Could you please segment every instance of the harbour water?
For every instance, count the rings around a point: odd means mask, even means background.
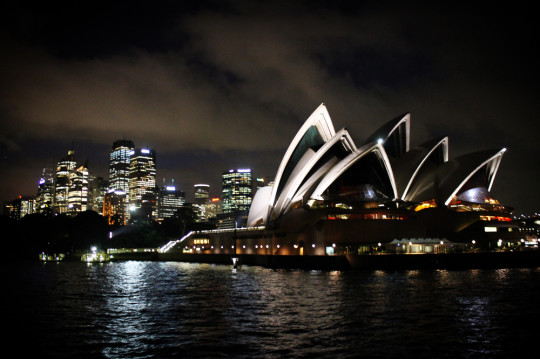
[[[5,296],[9,301],[4,309],[8,319],[7,349],[14,349],[17,357],[28,355],[44,358],[356,358],[518,358],[537,357],[539,336],[540,268],[448,270],[354,270],[337,271],[281,270],[245,265],[235,271],[232,266],[176,262],[125,261],[89,264],[76,262],[41,263],[35,262],[8,262]]]

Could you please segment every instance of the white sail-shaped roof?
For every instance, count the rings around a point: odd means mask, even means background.
[[[340,159],[357,149],[351,137],[346,129],[342,129],[316,151],[312,149],[307,150],[290,175],[274,207],[272,217],[274,218],[284,213],[287,209],[298,190],[310,172],[317,166],[324,166],[319,161],[330,161],[336,157],[329,157],[325,156],[334,148],[339,147],[337,152],[341,152]]]
[[[401,200],[410,200],[408,193],[410,188],[428,159],[438,151],[440,158],[438,164],[448,161],[448,137],[442,137],[427,142],[410,151],[404,156],[393,166],[396,177],[396,183]]]
[[[325,176],[318,185],[311,195],[311,199],[321,200],[323,199],[322,195],[325,190],[354,164],[365,156],[372,153],[376,155],[380,161],[387,175],[392,188],[392,192],[393,199],[397,198],[397,189],[396,189],[394,177],[390,162],[382,143],[376,143],[374,144],[367,144],[353,152],[334,166]]]
[[[357,148],[347,130],[343,129],[336,133],[325,104],[321,104],[308,118],[294,137],[286,151],[278,169],[273,185],[259,189],[252,202],[248,218],[248,226],[269,225],[293,209],[311,205],[317,201],[353,201],[386,202],[390,200],[417,203],[434,200],[438,206],[448,206],[452,200],[468,202],[486,201],[505,150],[479,151],[449,161],[447,137],[435,138],[418,146],[410,148],[410,114],[406,113],[388,122],[373,133],[361,148]]]
[[[399,157],[409,151],[410,143],[410,114],[406,113],[388,122],[378,129],[370,136],[369,136],[365,142],[367,144],[377,142],[382,143],[388,155],[389,153],[393,157]]]
[[[459,165],[451,174],[446,181],[442,184],[440,189],[445,205],[448,205],[454,196],[458,194],[460,191],[474,175],[484,168],[486,172],[484,173],[485,185],[488,191],[490,191],[504,153],[506,152],[506,148],[499,150],[494,150],[482,151],[469,154],[456,158],[456,161]]]
[[[307,150],[318,145],[322,145],[332,138],[335,134],[335,130],[329,114],[326,107],[323,103],[315,110],[305,122],[295,136],[289,146],[281,162],[276,175],[273,188],[269,200],[269,209],[274,206],[275,202],[280,195],[292,172]]]
[[[251,204],[248,216],[247,222],[247,226],[249,227],[266,225],[268,220],[268,204],[269,200],[272,190],[272,186],[266,186],[261,188],[256,192]]]

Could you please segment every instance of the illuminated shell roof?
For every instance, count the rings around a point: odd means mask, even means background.
[[[387,179],[392,189],[392,199],[397,198],[397,192],[391,166],[387,155],[382,144],[380,143],[375,143],[373,144],[368,144],[353,152],[334,166],[326,175],[312,193],[311,198],[319,200],[323,200],[322,193],[326,190],[343,174],[356,163],[365,157],[373,153],[379,161],[375,161],[375,166],[380,165],[384,172],[388,176]]]
[[[476,152],[449,160],[448,137],[435,138],[417,146],[410,148],[410,113],[403,114],[385,124],[368,137],[363,146],[357,148],[347,130],[343,129],[336,133],[325,104],[321,104],[304,123],[291,142],[280,164],[273,184],[258,190],[253,200],[248,217],[248,226],[269,224],[299,205],[305,205],[312,200],[328,200],[339,198],[354,200],[403,201],[415,203],[435,199],[438,205],[448,205],[453,198],[472,188],[485,188],[489,191],[492,185],[505,149]]]
[[[292,172],[307,150],[315,146],[320,146],[332,138],[335,134],[335,130],[329,114],[324,104],[321,104],[311,115],[302,126],[290,144],[283,158],[279,167],[274,182],[274,186],[270,198],[270,205],[273,206],[276,199],[281,193],[285,184],[288,180]]]

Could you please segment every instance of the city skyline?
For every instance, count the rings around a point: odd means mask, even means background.
[[[195,183],[209,183],[213,194],[221,190],[220,174],[227,169],[249,167],[261,178],[273,175],[296,129],[316,106],[325,102],[337,127],[345,127],[356,138],[363,140],[380,125],[405,112],[411,113],[415,134],[414,145],[437,136],[449,136],[453,157],[478,149],[508,148],[492,192],[502,203],[515,208],[515,214],[538,212],[538,126],[536,120],[536,84],[538,76],[533,54],[535,35],[531,9],[465,9],[406,4],[324,4],[309,2],[258,4],[241,1],[217,4],[203,1],[191,4],[131,4],[130,8],[112,5],[106,8],[97,3],[81,12],[75,5],[28,8],[21,4],[8,5],[9,18],[0,26],[3,53],[0,74],[0,140],[1,162],[0,202],[11,201],[19,195],[34,195],[46,159],[59,160],[73,143],[79,162],[87,160],[90,174],[107,178],[110,144],[119,139],[131,139],[137,147],[151,147],[157,151],[158,183],[172,179],[190,197]]]

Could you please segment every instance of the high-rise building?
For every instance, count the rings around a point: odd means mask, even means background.
[[[178,210],[184,206],[185,200],[185,194],[183,191],[179,190],[173,185],[169,185],[161,189],[159,198],[158,215],[159,219],[173,218],[178,215]]]
[[[194,202],[198,204],[202,204],[206,203],[206,202],[209,197],[210,185],[206,184],[195,184],[194,187]]]
[[[111,189],[104,195],[103,200],[103,215],[106,219],[109,225],[123,225],[127,224],[127,218],[126,214],[127,204],[127,197],[126,193],[120,190],[115,190]]]
[[[145,220],[156,218],[157,214],[156,191],[156,155],[153,149],[140,148],[131,152],[130,162],[129,187],[129,212],[130,220],[135,218]]]
[[[206,220],[208,220],[215,219],[222,211],[222,202],[220,198],[218,197],[214,197],[212,198],[207,200],[207,202],[205,206],[205,210]]]
[[[47,160],[43,169],[41,177],[38,184],[38,189],[36,199],[36,212],[40,213],[51,214],[53,210],[55,197],[54,196],[55,190],[55,186],[54,182],[55,174],[54,165],[51,160]]]
[[[103,213],[103,207],[104,197],[107,192],[108,194],[108,181],[101,177],[97,176],[89,176],[88,187],[88,209],[99,213]]]
[[[206,207],[209,200],[209,194],[210,186],[207,184],[194,184],[194,199],[193,208],[197,215],[197,221],[206,221],[207,218]]]
[[[252,199],[252,176],[251,169],[238,169],[236,170],[232,169],[222,174],[222,193],[223,213],[227,213],[237,211],[249,211]]]
[[[17,220],[21,219],[28,214],[35,213],[35,198],[31,196],[20,196],[15,200],[5,203],[5,209],[9,217],[13,219]]]
[[[69,181],[68,190],[68,207],[67,212],[73,215],[82,212],[86,211],[88,208],[88,169],[86,165],[81,165],[69,172],[68,177]]]
[[[115,190],[120,190],[126,193],[129,193],[130,163],[130,159],[131,153],[134,149],[134,143],[130,140],[118,140],[113,143],[110,155],[109,172],[109,188]]]
[[[252,200],[253,187],[252,182],[252,174],[250,169],[232,169],[222,174],[222,213],[217,216],[217,222],[218,228],[229,228],[242,227],[246,226],[247,218]]]
[[[68,213],[69,183],[70,180],[69,175],[76,167],[75,154],[73,149],[70,149],[67,156],[66,156],[59,161],[56,168],[55,181],[55,194],[54,213]]]

